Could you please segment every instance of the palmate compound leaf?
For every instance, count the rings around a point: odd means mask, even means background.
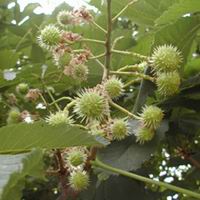
[[[22,194],[21,192],[24,187],[25,181],[26,176],[31,176],[35,178],[44,179],[43,153],[42,150],[37,149],[32,151],[33,152],[14,155],[0,155],[0,200],[21,200]]]
[[[59,125],[54,127],[49,125],[44,122],[36,122],[32,124],[22,123],[14,125],[5,126],[0,129],[0,153],[27,151],[31,150],[34,148],[42,148],[46,149],[61,148],[76,146],[81,146],[102,145],[106,145],[106,141],[101,138],[96,138],[87,133],[88,132],[75,126]]]
[[[159,145],[159,144],[164,137],[164,133],[168,130],[168,122],[164,120],[161,124],[161,126],[157,129],[156,134],[153,140],[143,145],[136,143],[135,138],[133,135],[122,141],[120,142],[114,142],[106,148],[99,151],[98,154],[99,159],[103,162],[114,167],[119,168],[123,170],[130,171],[134,171],[140,168],[144,162],[144,161],[148,160],[151,156],[155,152]],[[134,120],[129,122],[129,125],[132,133],[134,134],[134,133],[138,126],[138,122]]]

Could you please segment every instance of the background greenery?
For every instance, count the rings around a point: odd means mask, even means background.
[[[165,101],[155,102],[167,112],[167,117],[158,131],[158,137],[147,145],[141,146],[128,139],[124,141],[114,143],[107,148],[99,152],[99,156],[104,162],[128,171],[135,171],[140,174],[161,180],[167,181],[171,177],[170,182],[176,185],[196,191],[200,191],[200,88],[200,0],[139,0],[124,13],[114,25],[113,38],[123,35],[125,37],[117,44],[116,49],[133,51],[149,56],[154,46],[165,44],[172,44],[176,46],[184,53],[184,63],[182,67],[182,73],[183,81],[180,94]],[[58,96],[75,93],[82,86],[77,83],[72,84],[71,80],[64,76],[58,79],[60,73],[55,67],[51,60],[49,55],[38,46],[37,39],[39,28],[50,23],[56,23],[56,14],[62,9],[73,9],[65,3],[56,8],[52,15],[36,14],[32,11],[40,4],[29,4],[21,13],[18,1],[6,0],[0,0],[0,110],[0,126],[5,126],[9,107],[7,100],[9,94],[14,93],[16,85],[21,82],[27,82],[31,88],[38,88],[43,90],[43,81],[47,85],[54,88]],[[15,125],[7,128],[8,135],[7,142],[1,134],[5,133],[6,127],[0,128],[0,152],[4,153],[0,157],[0,192],[3,191],[2,200],[12,199],[17,200],[56,200],[58,193],[58,181],[56,177],[44,177],[43,169],[43,151],[36,149],[29,153],[10,155],[4,154],[21,148],[26,147],[26,140],[19,140],[20,136],[16,135],[9,130],[16,130]],[[189,197],[184,197],[166,189],[148,185],[119,176],[108,174],[104,172],[98,173],[98,181],[94,174],[89,189],[81,194],[77,199],[84,200],[124,200],[137,199],[141,200],[171,199],[193,200]],[[72,27],[72,31],[78,32],[88,38],[104,40],[104,36],[95,28],[89,25]],[[101,80],[102,71],[93,60],[88,63],[90,70],[89,82],[83,86],[94,86]],[[106,8],[105,1],[102,5],[99,0],[91,0],[90,4],[98,9],[98,13],[95,13],[97,23],[106,28]],[[50,148],[63,147],[60,143],[64,139],[61,134],[56,141],[52,138],[51,146],[45,145],[45,138],[41,138],[41,143],[34,144],[34,134],[27,146],[33,148]],[[129,108],[133,107],[139,86],[131,88],[119,102]],[[112,68],[116,69],[130,63],[138,63],[137,59],[122,56],[114,55],[112,59]],[[112,0],[112,16],[116,15],[129,1]],[[151,95],[154,88],[150,85],[140,102],[150,103],[154,101]],[[20,103],[20,109],[35,112],[35,105]],[[16,78],[8,81],[4,78],[6,70],[11,69]],[[93,44],[89,46],[95,55],[102,53],[102,48]],[[80,145],[97,143],[93,137],[81,141]],[[177,148],[183,149],[188,156],[182,157],[176,153]],[[15,6],[10,9],[6,8],[10,2],[15,2]],[[18,134],[23,134],[24,126],[18,127]],[[37,110],[41,116],[46,114],[44,110]],[[34,127],[29,127],[37,138]],[[24,23],[20,23],[27,15],[29,17]],[[133,130],[136,125],[134,120],[131,124]],[[49,160],[45,159],[45,164],[49,164]],[[53,131],[60,132],[61,128]],[[15,144],[8,144],[9,140]],[[48,127],[44,130],[49,133]],[[4,174],[5,167],[8,173]],[[16,24],[10,23],[15,20]]]

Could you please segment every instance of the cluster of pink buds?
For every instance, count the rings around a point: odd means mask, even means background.
[[[88,10],[84,7],[79,8],[78,10],[74,10],[72,13],[74,17],[78,19],[82,22],[87,22],[91,21],[93,17],[92,16]]]
[[[81,35],[80,35],[76,33],[74,33],[70,31],[64,31],[63,33],[62,31],[61,39],[61,43],[66,43],[64,42],[71,43],[78,41],[82,38]]]
[[[74,25],[87,22],[90,22],[93,18],[89,11],[84,7],[81,7],[81,8],[71,11],[60,11],[58,15],[57,16],[57,20],[59,25],[61,26]]]
[[[88,67],[85,64],[88,60],[91,54],[90,55],[90,51],[86,50],[81,53],[72,55],[72,57],[69,63],[69,65],[66,65],[63,72],[64,72],[64,74],[73,78],[77,80],[83,81],[87,80],[88,71]]]
[[[38,100],[39,96],[40,98],[40,90],[38,89],[30,89],[26,95],[27,96],[25,96],[27,100],[31,101],[35,101]]]

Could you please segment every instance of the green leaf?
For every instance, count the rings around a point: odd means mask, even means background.
[[[134,171],[140,168],[144,161],[148,160],[151,156],[151,154],[155,152],[160,142],[163,138],[164,137],[164,133],[168,130],[168,125],[167,121],[164,121],[161,126],[157,131],[155,138],[151,141],[143,145],[141,145],[135,142],[135,137],[133,138],[132,136],[122,141],[118,142],[114,142],[106,148],[101,150],[98,154],[100,160],[101,160],[107,164],[120,169],[128,171],[134,170]],[[135,121],[131,121],[130,126],[131,130],[136,130],[139,124]]]
[[[45,61],[45,54],[43,50],[36,44],[35,45],[33,42],[31,51],[31,55],[30,59],[31,59],[33,63],[44,63]]]
[[[87,131],[81,129],[75,126],[59,125],[55,127],[51,126],[44,122],[36,122],[32,124],[21,123],[14,125],[5,126],[0,129],[0,152],[2,153],[9,152],[13,152],[28,151],[34,148],[43,148],[47,149],[60,148],[64,148],[74,146],[79,146],[102,145],[103,141],[99,141],[93,136],[87,133]]]
[[[177,2],[179,1],[177,0],[139,0],[139,1],[131,5],[121,16],[123,17],[127,17],[132,20],[136,23],[142,25],[149,26],[153,26],[156,19],[162,15],[165,10],[166,10],[172,5]],[[118,13],[131,1],[129,0],[125,0],[121,1],[117,0],[112,0],[112,11],[113,15]],[[96,0],[91,0],[91,4],[97,7],[101,12],[105,12],[106,11],[105,6],[102,6],[102,1]],[[104,4],[107,2],[103,0]]]
[[[163,15],[162,15],[156,20],[156,24],[164,24],[169,23],[174,20],[176,20],[181,17],[185,14],[199,12],[200,8],[200,1],[198,0],[179,0],[181,1],[177,3],[172,5],[168,10],[163,13]]]
[[[1,179],[0,184],[0,200],[6,200],[10,199],[17,200],[21,200],[22,195],[21,192],[25,185],[25,180],[26,176],[32,176],[36,178],[44,179],[44,175],[43,156],[43,152],[40,150],[35,150],[30,153],[21,154],[15,155],[0,155],[0,175]]]
[[[4,50],[0,51],[0,69],[6,69],[13,68],[16,64],[17,60],[19,56],[15,51],[11,50]]]
[[[178,47],[181,51],[183,55],[184,59],[185,62],[190,52],[191,47],[198,31],[200,27],[200,21],[198,17],[188,17],[180,19],[179,20],[172,24],[165,26],[155,33],[155,41],[154,46],[156,46],[166,44],[171,44]]]
[[[41,5],[38,3],[32,3],[28,4],[24,9],[23,14],[25,16],[29,15],[28,16],[32,14],[35,9]]]

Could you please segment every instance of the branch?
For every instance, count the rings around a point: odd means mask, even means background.
[[[67,178],[67,170],[64,165],[64,163],[61,152],[58,148],[55,153],[55,155],[57,159],[59,169],[59,173],[60,185],[61,194],[58,199],[59,200],[66,200],[68,195],[68,191]]]
[[[107,77],[110,69],[111,61],[111,41],[112,27],[112,23],[111,8],[111,0],[107,0],[107,29],[106,42],[105,47],[106,45],[106,52],[105,65],[107,69]]]
[[[152,184],[169,189],[173,191],[187,195],[195,198],[200,199],[200,194],[189,190],[188,189],[184,189],[167,183],[155,180],[148,178],[132,173],[119,169],[113,167],[103,163],[97,159],[95,161],[91,161],[91,163],[92,165],[102,169],[116,173],[133,179],[140,181],[145,183]]]
[[[148,60],[148,57],[137,53],[126,51],[124,51],[112,49],[112,53],[120,54],[129,56],[133,56],[140,59],[141,60]]]
[[[62,97],[58,99],[49,104],[49,106],[51,106],[59,102],[65,100],[67,101],[71,101],[74,100],[70,97]]]
[[[155,82],[155,79],[152,77],[151,76],[136,72],[128,72],[114,71],[110,71],[110,74],[117,75],[122,75],[131,76],[135,76],[139,78],[140,78],[154,82]]]
[[[117,20],[118,17],[129,8],[129,5],[130,7],[133,3],[137,2],[137,0],[133,0],[127,4],[117,15],[113,17],[112,21],[113,23],[116,19]]]
[[[139,119],[140,119],[138,116],[133,114],[124,108],[119,105],[115,103],[111,100],[109,102],[111,106],[112,106],[124,113],[128,116],[132,118]]]
[[[105,41],[98,40],[86,38],[84,38],[79,41],[84,42],[88,42],[100,44],[105,45]]]
[[[95,26],[100,30],[106,34],[107,34],[107,32],[104,28],[99,25],[94,21],[91,21],[94,26]]]

